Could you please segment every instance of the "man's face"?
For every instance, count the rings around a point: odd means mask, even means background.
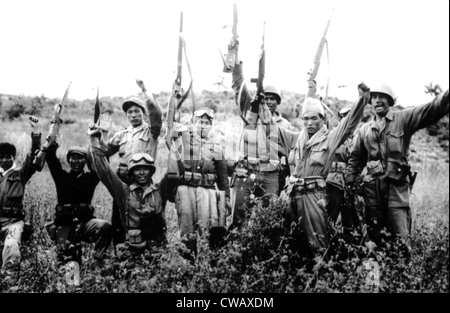
[[[313,135],[322,127],[324,122],[319,113],[313,112],[309,112],[304,114],[303,119],[302,117],[304,124],[305,128],[307,131],[309,136]]]
[[[212,121],[205,115],[204,114],[201,118],[197,118],[194,125],[196,133],[200,135],[202,138],[206,138],[209,134],[210,131],[212,127]]]
[[[86,158],[83,156],[79,154],[71,154],[69,158],[69,163],[72,171],[76,172],[80,172],[83,170],[86,163]]]
[[[133,105],[127,110],[126,114],[129,121],[133,128],[134,127],[139,127],[143,122],[143,117],[144,115],[142,110],[139,106]]]
[[[274,94],[268,93],[266,94],[265,95],[265,99],[264,101],[267,105],[272,114],[273,115],[274,115],[276,110],[277,110],[278,105],[277,98]]]
[[[371,95],[371,102],[374,108],[375,112],[378,116],[383,117],[389,112],[390,108],[389,104],[389,100],[390,100],[388,96],[382,93],[372,92]]]
[[[151,172],[151,168],[147,166],[137,166],[132,169],[131,174],[133,181],[138,185],[143,186],[147,185],[150,180],[151,176],[150,174]]]
[[[12,167],[14,163],[14,158],[12,155],[8,154],[0,154],[0,167],[5,171],[6,171]]]

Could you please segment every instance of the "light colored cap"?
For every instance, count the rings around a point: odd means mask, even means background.
[[[138,97],[133,96],[128,98],[123,102],[122,107],[123,111],[126,113],[131,106],[135,105],[141,108],[145,114],[145,102],[141,99]]]
[[[307,97],[304,102],[302,106],[302,115],[305,115],[306,113],[313,112],[321,114],[323,116],[325,115],[324,108],[320,100],[314,98],[308,97]]]

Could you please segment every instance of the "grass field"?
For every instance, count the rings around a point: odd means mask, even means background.
[[[413,168],[419,172],[412,196],[413,228],[411,243],[413,250],[411,260],[402,259],[398,254],[380,251],[372,252],[363,245],[347,244],[337,235],[328,260],[316,259],[312,270],[308,270],[307,261],[288,249],[284,238],[280,235],[282,203],[275,202],[267,209],[258,208],[252,218],[252,223],[246,226],[241,233],[231,233],[227,245],[219,250],[211,251],[204,239],[200,240],[198,256],[193,264],[187,261],[178,254],[179,238],[176,213],[173,204],[169,204],[166,210],[169,244],[167,248],[136,264],[115,261],[112,254],[102,269],[90,269],[92,250],[92,245],[84,245],[84,259],[79,286],[66,285],[63,269],[59,268],[56,261],[54,244],[50,241],[44,227],[45,221],[53,218],[56,195],[55,187],[47,168],[35,174],[26,187],[25,204],[28,221],[33,223],[35,230],[31,240],[23,246],[23,259],[20,277],[13,281],[0,280],[0,292],[231,292],[448,292],[449,236],[449,173],[448,154],[440,149],[435,140],[421,131],[413,142],[414,151],[412,158]],[[31,130],[26,119],[20,118],[11,122],[1,122],[0,141],[12,141],[18,148],[18,161],[22,161],[30,143],[29,134]],[[66,149],[72,145],[86,145],[89,140],[85,131],[90,120],[76,115],[73,123],[62,125],[60,145],[58,155],[67,169],[64,157]],[[238,142],[241,121],[235,116],[218,114],[214,131],[224,135],[227,143]],[[110,220],[112,199],[104,186],[99,183],[93,200],[97,217]],[[154,178],[157,183],[166,170],[167,150],[161,137],[156,164],[158,169]],[[379,267],[379,283],[376,287],[367,285],[367,262],[376,262]],[[118,128],[125,123],[121,116],[116,122]]]

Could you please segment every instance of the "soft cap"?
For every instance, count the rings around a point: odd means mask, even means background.
[[[321,114],[322,116],[326,115],[324,113],[324,108],[320,100],[314,98],[308,97],[307,97],[304,102],[302,106],[302,115],[305,115],[306,113],[313,112]]]

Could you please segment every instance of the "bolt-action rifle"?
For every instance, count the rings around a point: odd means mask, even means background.
[[[263,28],[263,34],[262,39],[261,50],[259,60],[258,74],[258,78],[252,78],[251,81],[252,83],[256,83],[257,87],[257,95],[259,96],[264,93],[264,85],[263,85],[265,74],[265,23],[264,21]]]
[[[63,108],[66,104],[71,83],[69,84],[60,103],[59,103],[54,106],[53,115],[50,127],[49,132],[46,138],[46,142],[44,146],[38,153],[33,162],[39,172],[43,169],[45,162],[45,158],[47,149],[55,142],[59,131],[62,120],[60,116]]]
[[[177,69],[176,77],[172,87],[172,92],[168,102],[167,127],[165,137],[167,147],[170,151],[172,131],[174,123],[179,121],[179,114],[177,117],[176,111],[180,108],[184,101],[187,97],[191,89],[192,85],[192,79],[188,90],[184,95],[183,93],[181,84],[182,82],[182,68],[183,50],[185,50],[185,44],[184,39],[182,35],[183,29],[183,12],[181,12],[180,19],[180,29],[178,50]]]
[[[317,90],[316,77],[318,73],[320,65],[320,61],[325,44],[329,45],[328,44],[326,38],[327,33],[329,28],[333,13],[334,8],[328,21],[320,42],[314,58],[314,65],[313,69],[309,72],[308,83],[308,88],[307,97],[315,98],[319,98],[316,92]],[[333,115],[334,115],[333,111],[321,101],[324,108],[328,111]],[[327,88],[328,90],[328,85]]]
[[[228,73],[232,72],[236,62],[236,58],[237,52],[238,47],[237,46],[239,37],[237,33],[238,16],[237,3],[238,2],[234,2],[233,5],[233,16],[232,37],[232,41],[234,44],[228,46],[228,53],[226,54],[226,58],[223,57],[222,52],[221,55],[223,60],[224,66],[223,72]]]

